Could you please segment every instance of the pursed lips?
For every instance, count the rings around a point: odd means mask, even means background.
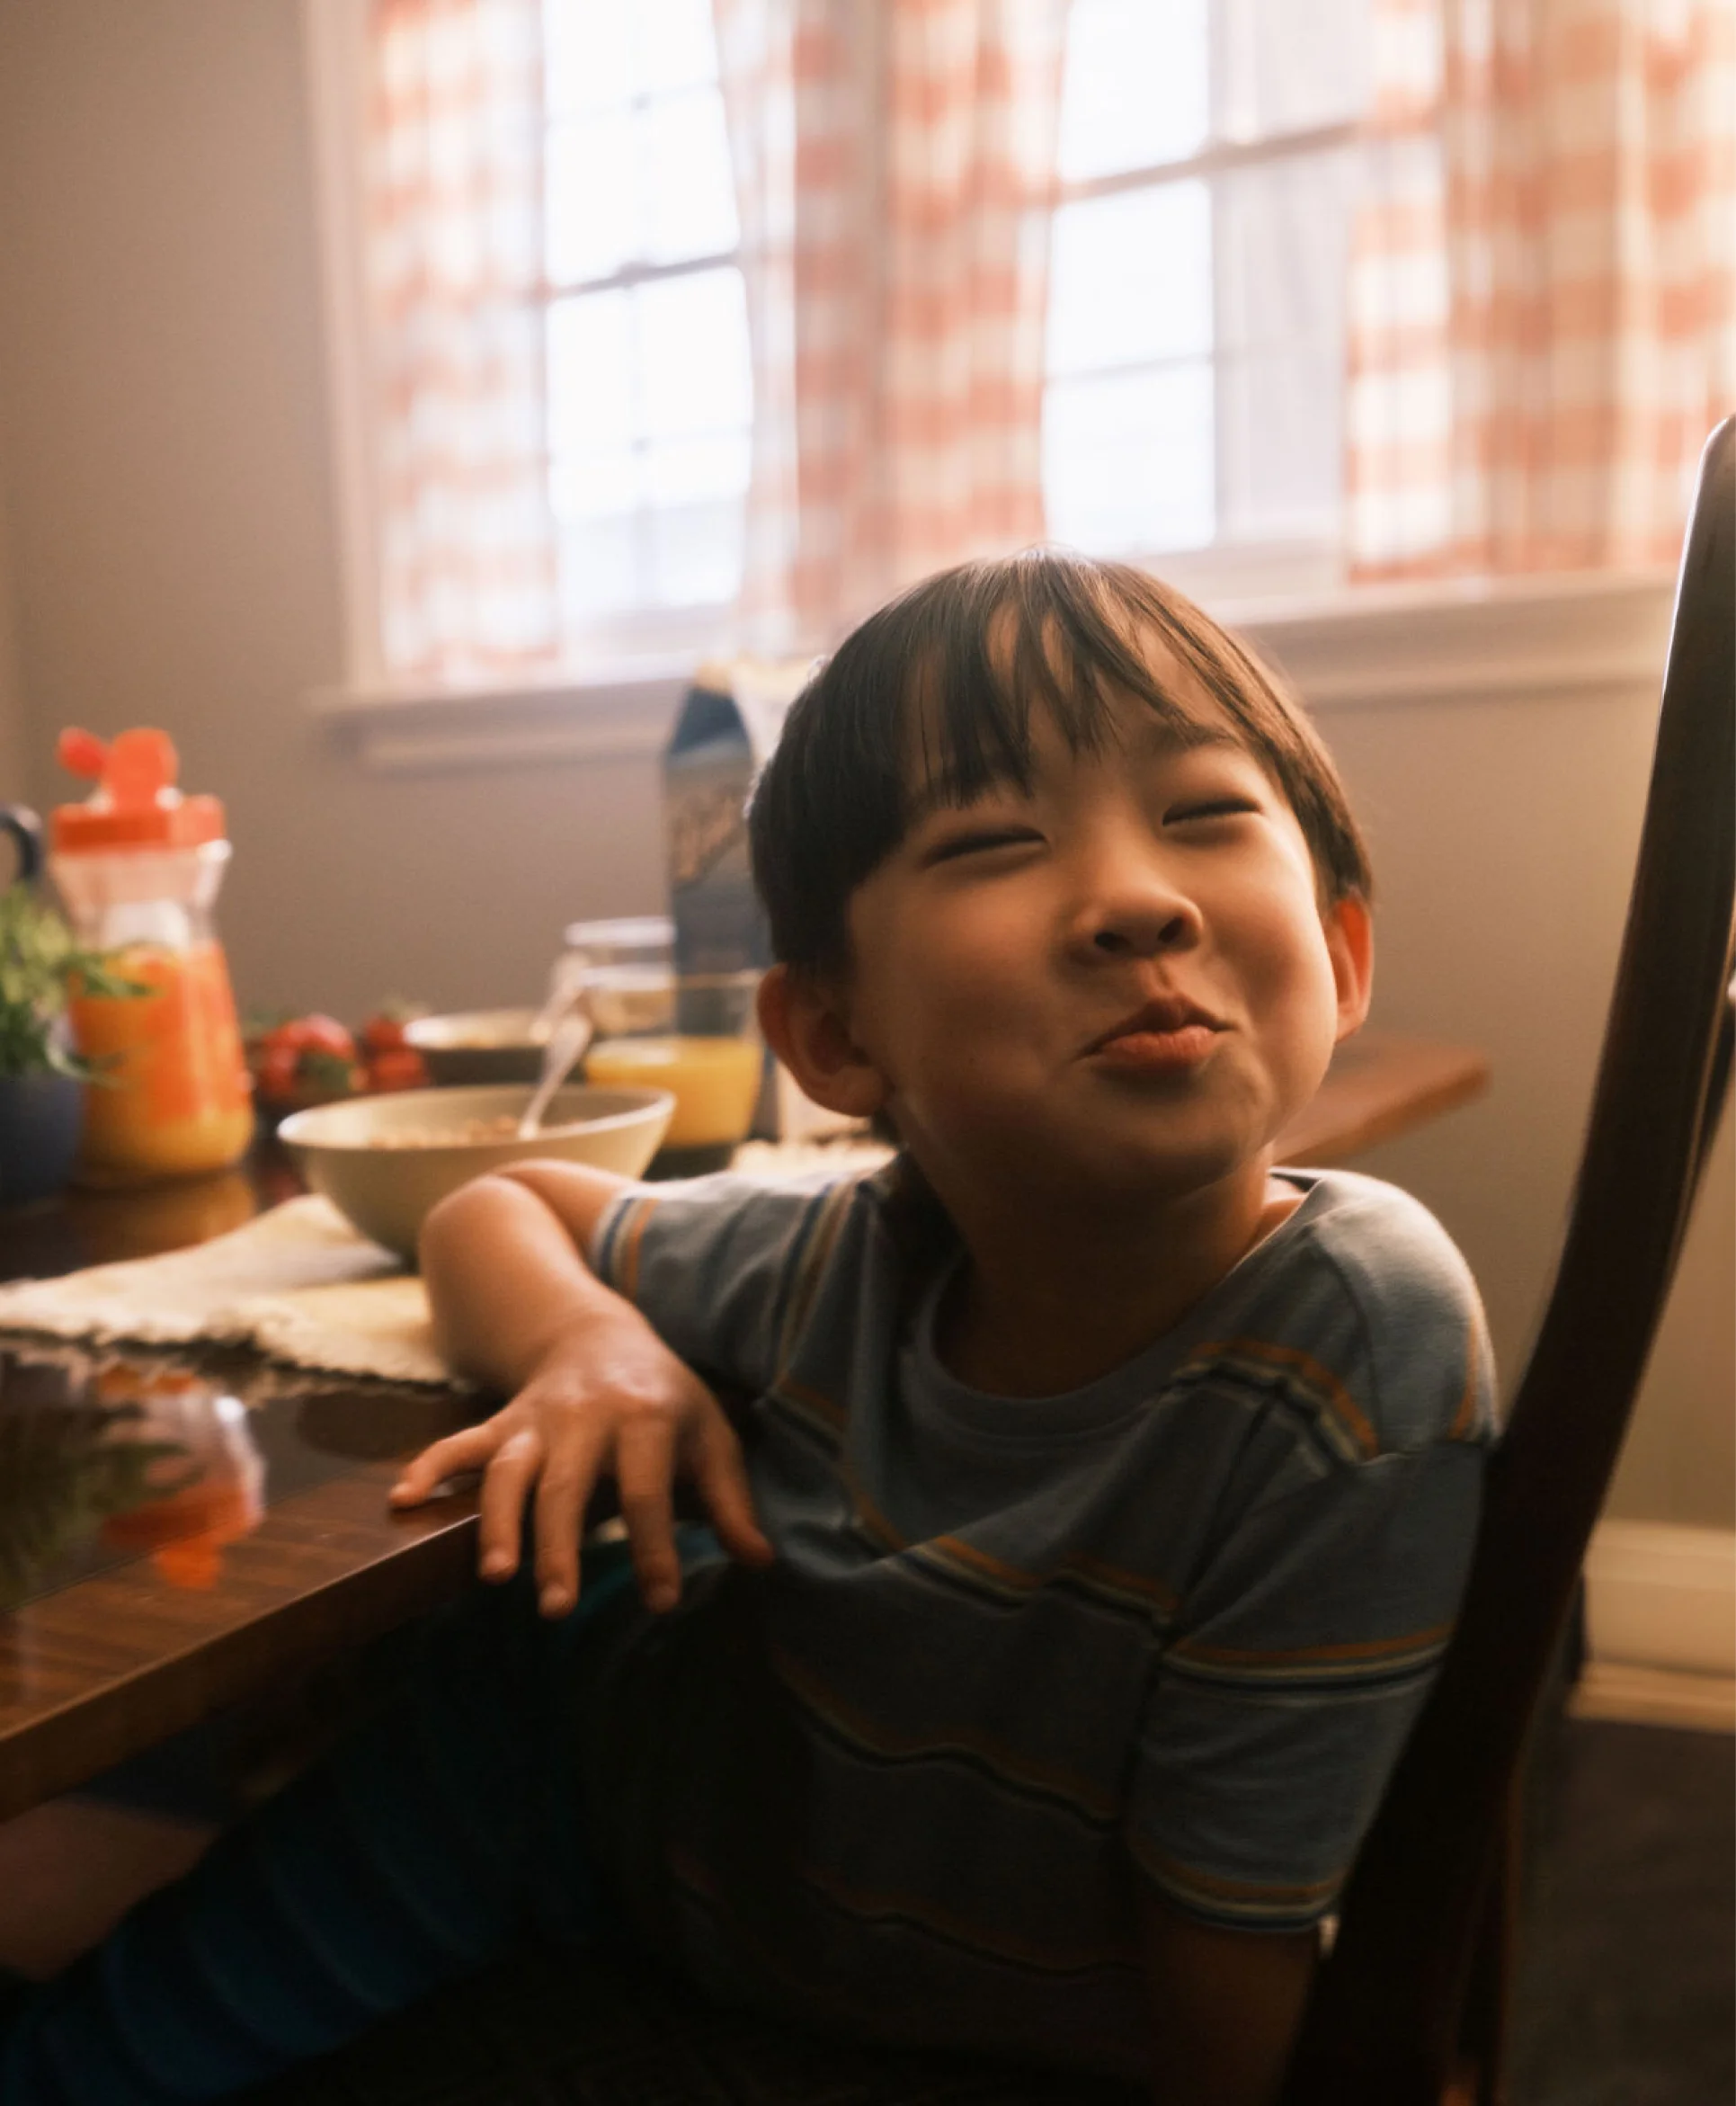
[[[1170,996],[1153,1000],[1094,1039],[1084,1049],[1087,1055],[1103,1052],[1122,1040],[1193,1041],[1196,1032],[1215,1033],[1225,1028],[1223,1022],[1184,997]]]

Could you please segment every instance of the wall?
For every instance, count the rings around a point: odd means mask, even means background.
[[[0,802],[24,801],[24,716],[15,633],[15,617],[9,555],[8,516],[4,445],[0,443]],[[0,851],[0,884],[8,881],[13,866]]]
[[[237,850],[224,923],[244,1002],[356,1011],[390,989],[446,1005],[510,1002],[533,994],[566,918],[656,907],[661,855],[654,763],[647,758],[369,775],[299,698],[340,678],[341,634],[303,75],[295,0],[9,0],[0,13],[0,378],[30,789],[40,802],[64,793],[50,758],[58,726],[161,721],[182,745],[188,781],[226,797]],[[1643,793],[1656,680],[1408,699],[1384,707],[1322,700],[1322,718],[1368,821],[1383,883],[1378,1023],[1472,1040],[1491,1049],[1497,1082],[1485,1100],[1366,1160],[1420,1192],[1459,1238],[1483,1286],[1503,1366],[1519,1364],[1560,1230],[1613,962]],[[1728,1527],[1736,1517],[1732,1448],[1732,1180],[1726,1147],[1702,1209],[1612,1504],[1622,1514]]]
[[[53,801],[70,787],[51,762],[58,727],[162,723],[181,745],[185,781],[225,797],[236,852],[222,914],[243,1004],[357,1011],[391,990],[447,1006],[516,1001],[537,990],[567,919],[642,908],[655,900],[661,856],[655,782],[646,769],[526,767],[474,779],[366,780],[300,706],[301,694],[343,670],[304,76],[296,0],[7,0],[0,19],[0,398],[9,408],[19,651],[29,677],[28,778],[37,800]]]
[[[1369,825],[1380,885],[1376,1022],[1482,1045],[1491,1055],[1494,1081],[1481,1101],[1362,1157],[1356,1165],[1418,1191],[1453,1229],[1482,1285],[1504,1379],[1522,1367],[1562,1231],[1594,1075],[1640,822],[1656,704],[1655,691],[1607,696],[1416,705],[1384,711],[1322,709],[1322,721]],[[1736,1520],[1736,1182],[1728,1111],[1609,1499],[1610,1514],[1726,1529]]]

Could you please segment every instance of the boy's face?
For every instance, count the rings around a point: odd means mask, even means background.
[[[853,963],[844,999],[849,1039],[917,1159],[942,1195],[1005,1185],[1009,1173],[1054,1191],[1181,1197],[1242,1173],[1263,1181],[1271,1142],[1319,1087],[1335,1042],[1362,1022],[1369,992],[1367,912],[1358,901],[1322,912],[1308,844],[1283,793],[1179,667],[1165,668],[1167,688],[1193,717],[1199,743],[1184,744],[1136,701],[1114,707],[1115,736],[1101,753],[1073,754],[1045,711],[1033,718],[1033,789],[993,784],[967,808],[921,803],[903,843],[853,895],[849,913]]]

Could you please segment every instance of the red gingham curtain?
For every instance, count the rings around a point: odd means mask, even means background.
[[[1678,555],[1695,464],[1707,431],[1736,405],[1736,0],[1374,0],[1375,90],[1370,151],[1378,179],[1356,229],[1349,293],[1347,508],[1350,567],[1360,576],[1670,565]]]
[[[741,219],[754,365],[754,454],[742,606],[742,641],[770,651],[822,646],[896,589],[941,566],[1042,539],[1040,442],[1049,234],[1067,0],[713,0]]]
[[[381,645],[386,672],[459,681],[550,664],[559,652],[556,543],[547,488],[541,304],[541,0],[371,0],[362,251],[372,365]]]

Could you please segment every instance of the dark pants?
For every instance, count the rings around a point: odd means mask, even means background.
[[[149,2106],[221,2097],[332,2049],[452,1978],[476,1970],[531,1932],[580,1945],[622,1939],[625,1928],[584,1848],[577,1773],[574,1663],[601,1611],[634,1584],[623,1545],[587,1552],[581,1606],[559,1623],[540,1620],[524,1575],[504,1588],[478,1588],[418,1632],[405,1673],[329,1755],[220,1839],[188,1877],[138,1905],[103,1945],[23,2003],[0,2039],[0,2106]],[[707,1531],[684,1530],[686,1556],[716,1553]]]

